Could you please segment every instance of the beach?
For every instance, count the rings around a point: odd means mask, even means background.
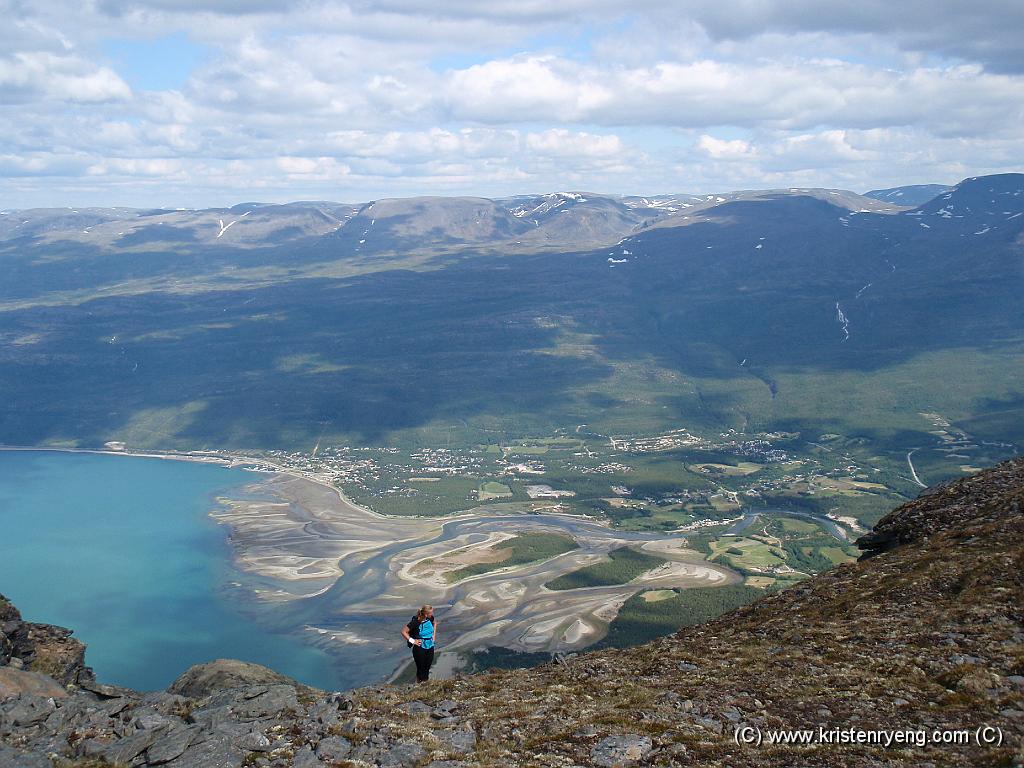
[[[307,477],[281,474],[265,477],[257,486],[262,499],[224,500],[212,516],[231,530],[229,537],[237,568],[277,582],[278,588],[261,592],[260,601],[290,604],[297,625],[319,646],[355,652],[353,645],[393,648],[399,661],[404,661],[404,645],[397,634],[406,616],[422,603],[434,604],[444,629],[444,650],[476,650],[492,644],[519,651],[568,651],[580,649],[600,639],[626,599],[640,590],[736,584],[740,577],[724,567],[706,563],[700,555],[686,548],[684,538],[616,531],[602,522],[555,514],[499,515],[482,508],[444,518],[385,517],[350,503],[338,490]],[[650,549],[668,562],[626,584],[551,592],[544,585],[556,577],[604,559],[609,551],[628,545]],[[522,532],[545,532],[571,536],[580,547],[543,561],[490,571],[452,582],[449,574],[471,564],[491,561],[504,542]]]
[[[260,468],[239,498],[220,497],[209,517],[225,527],[233,565],[239,575],[231,594],[245,603],[246,612],[279,632],[294,634],[356,668],[386,669],[405,662],[405,647],[398,633],[407,615],[424,602],[434,604],[444,628],[445,651],[474,650],[494,645],[520,651],[576,651],[602,638],[624,601],[640,590],[724,585],[741,581],[731,569],[705,562],[701,555],[688,549],[683,536],[619,532],[603,521],[556,513],[521,515],[496,513],[483,506],[448,517],[389,517],[354,504],[324,478],[274,465],[265,459],[238,455],[166,452],[72,451],[220,464],[227,467]],[[552,592],[543,585],[555,578],[605,559],[610,551],[627,545],[643,549],[668,562],[624,584]],[[451,574],[469,565],[496,561],[503,542],[523,532],[570,536],[579,547],[546,560],[491,571],[453,581]]]

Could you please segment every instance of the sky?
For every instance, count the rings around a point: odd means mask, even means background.
[[[213,207],[251,201],[330,200],[348,202],[424,194],[498,196],[566,190],[620,194],[707,193],[739,189],[819,186],[858,191],[907,184],[956,182],[970,175],[1024,170],[1024,3],[1019,0],[842,0],[489,0],[350,0],[0,0],[0,209],[60,206]]]

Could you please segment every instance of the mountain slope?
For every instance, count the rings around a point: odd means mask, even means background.
[[[943,193],[949,191],[950,187],[937,184],[924,184],[922,185],[910,185],[884,189],[873,190],[863,193],[866,197],[902,206],[915,207],[923,204]]]
[[[236,248],[266,246],[325,235],[336,230],[359,210],[359,206],[327,202],[298,202],[279,205],[247,203],[227,208],[195,210],[152,210],[121,208],[105,209],[35,209],[0,212],[0,241],[14,241],[22,247],[69,246],[73,244],[111,249],[122,249],[174,245],[180,247],[213,246]]]
[[[192,768],[247,766],[468,766],[659,765],[946,766],[1019,765],[1024,755],[1024,460],[1018,458],[971,477],[933,488],[889,514],[862,542],[871,557],[837,568],[675,636],[631,649],[580,654],[532,670],[502,671],[409,687],[378,686],[338,696],[297,686],[257,666],[222,660],[190,669],[166,692],[142,694],[93,682],[85,669],[77,677],[82,687],[66,695],[33,671],[38,649],[0,644],[0,756],[5,765],[44,766],[46,753]],[[842,734],[898,732],[903,741],[887,746],[872,741],[836,743]],[[796,729],[817,744],[769,743],[775,733]],[[6,631],[22,632],[8,605]],[[937,743],[935,733],[966,739],[964,743]],[[978,745],[981,726],[998,743]],[[763,741],[753,745],[739,744],[737,732]]]
[[[912,211],[836,190],[746,192],[656,206],[575,192],[499,201],[471,198],[382,201],[344,210],[317,203],[133,216],[161,220],[131,232],[197,238],[190,244],[152,239],[127,248],[74,241],[68,233],[9,239],[0,244],[0,393],[0,443],[94,447],[116,440],[138,447],[311,449],[319,439],[340,445],[423,439],[415,430],[464,426],[468,443],[491,443],[496,423],[509,424],[507,439],[574,428],[585,422],[602,435],[685,427],[715,432],[738,428],[896,438],[894,451],[935,439],[920,412],[944,414],[988,442],[1024,443],[1024,401],[1020,393],[1024,340],[1022,174],[973,179]],[[304,236],[252,248],[230,244],[266,222],[273,236],[294,224]]]

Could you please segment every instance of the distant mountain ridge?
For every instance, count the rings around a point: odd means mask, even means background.
[[[310,246],[323,237],[350,250],[352,254],[388,252],[426,243],[439,248],[482,247],[523,251],[580,249],[608,244],[649,227],[685,218],[728,202],[787,196],[811,195],[853,210],[891,213],[920,204],[950,189],[939,185],[918,185],[858,194],[843,190],[799,188],[734,191],[700,195],[688,194],[625,196],[578,192],[561,192],[505,198],[441,197],[388,198],[354,204],[322,201],[300,201],[282,204],[242,203],[226,208],[192,209],[76,208],[11,210],[0,212],[0,240],[24,247],[78,246],[105,249],[199,248],[203,247],[236,248],[275,247],[286,244]]]
[[[921,205],[950,190],[949,186],[937,184],[923,184],[921,185],[911,185],[884,189],[872,190],[864,193],[864,196],[885,202],[903,206],[914,207]]]
[[[0,217],[0,390],[0,443],[99,446],[112,440],[166,448],[314,446],[321,434],[341,445],[384,440],[433,423],[459,424],[469,440],[488,444],[496,421],[527,434],[547,434],[603,419],[602,434],[687,426],[697,430],[762,429],[875,436],[909,448],[936,438],[923,413],[954,412],[962,427],[989,443],[1024,444],[1024,399],[1020,395],[1024,276],[1018,267],[1024,247],[1024,173],[971,178],[913,209],[838,190],[800,188],[695,196],[618,198],[577,191],[509,198],[410,198],[351,204],[313,202],[177,212],[79,209],[8,212]]]
[[[704,195],[618,196],[579,192],[560,192],[495,199],[466,197],[435,197],[388,198],[356,204],[309,201],[280,204],[243,203],[231,207],[189,210],[111,208],[33,209],[0,212],[0,243],[11,240],[33,247],[60,242],[118,249],[171,246],[264,247],[328,237],[357,251],[377,252],[427,243],[442,247],[485,245],[511,247],[515,250],[580,248],[616,242],[621,237],[682,213],[706,210],[724,202],[775,195],[831,195],[835,202],[855,210],[892,211],[874,200],[841,190],[790,189],[785,190],[743,191]]]

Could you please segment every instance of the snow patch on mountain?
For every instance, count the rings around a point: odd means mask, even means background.
[[[848,340],[850,336],[849,329],[849,320],[842,310],[839,302],[835,302],[837,321],[841,326],[844,333],[844,341]]]

